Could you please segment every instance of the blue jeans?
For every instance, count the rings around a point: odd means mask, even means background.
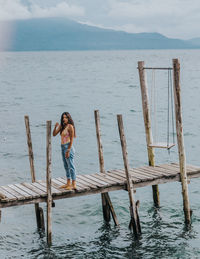
[[[62,157],[67,178],[68,179],[76,180],[76,170],[74,164],[74,158],[75,150],[73,146],[72,146],[70,150],[70,154],[69,158],[66,158],[65,155],[69,145],[69,143],[65,144],[61,144],[61,149]]]

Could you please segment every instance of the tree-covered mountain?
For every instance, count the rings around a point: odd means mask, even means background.
[[[200,44],[194,45],[192,42],[168,38],[158,33],[128,33],[121,31],[117,31],[108,29],[104,29],[79,23],[63,18],[44,18],[40,19],[18,20],[8,22],[7,26],[12,28],[13,35],[12,36],[12,44],[4,49],[10,51],[29,51],[52,50],[116,50],[123,49],[121,50],[136,49],[173,49],[196,48],[200,47]]]

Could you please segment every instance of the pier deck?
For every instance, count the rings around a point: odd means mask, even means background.
[[[125,172],[124,170],[109,170],[105,174],[99,173],[79,175],[77,177],[77,190],[68,190],[60,188],[66,181],[66,177],[61,177],[52,179],[52,196],[53,200],[61,199],[92,194],[108,192],[118,190],[127,190],[127,182]],[[15,184],[11,184],[4,186],[0,186],[0,208],[5,208],[7,207],[46,202],[47,198],[46,181],[40,180],[33,183],[27,183],[27,182]],[[136,188],[171,182],[180,181],[180,173],[179,166],[176,162],[171,164],[165,164],[154,166],[156,167],[145,166],[137,168],[131,168],[130,172],[134,187]],[[187,165],[187,173],[188,179],[200,177],[200,168],[192,165]]]

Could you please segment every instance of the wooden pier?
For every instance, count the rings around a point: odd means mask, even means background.
[[[103,193],[119,190],[127,190],[127,181],[124,169],[120,170],[112,170],[108,171],[104,174],[100,173],[77,175],[77,190],[67,190],[60,188],[66,182],[66,178],[62,177],[56,178],[51,180],[51,187],[53,200],[75,197],[94,194]],[[46,180],[39,180],[33,183],[23,182],[25,183],[12,184],[5,186],[0,186],[0,208],[4,208],[14,206],[39,203],[47,201],[47,195]],[[150,166],[145,166],[137,168],[130,168],[130,175],[134,188],[138,188],[158,184],[162,184],[170,182],[180,181],[180,171],[179,166],[176,162],[171,164],[166,164],[158,165],[154,167]],[[200,168],[192,165],[187,165],[187,175],[188,179],[196,178],[200,177]]]
[[[67,190],[60,187],[67,183],[65,177],[52,178],[51,165],[51,121],[47,121],[46,130],[46,180],[36,180],[30,128],[28,116],[25,116],[25,121],[30,165],[31,179],[31,183],[26,182],[14,184],[10,184],[5,186],[0,186],[0,209],[8,207],[30,204],[34,204],[38,229],[44,230],[45,228],[43,209],[38,205],[44,201],[47,205],[47,239],[48,245],[52,245],[52,206],[54,206],[56,200],[68,198],[101,193],[103,217],[106,222],[110,222],[110,216],[112,215],[115,225],[119,225],[118,220],[109,195],[110,191],[124,190],[128,191],[130,206],[130,221],[129,228],[132,229],[136,237],[141,236],[141,229],[138,210],[139,205],[139,201],[135,201],[134,189],[152,185],[154,205],[159,208],[160,204],[159,189],[157,185],[176,181],[181,182],[183,201],[183,206],[185,217],[185,222],[188,226],[191,222],[191,214],[188,191],[188,184],[192,178],[196,178],[200,177],[200,167],[190,165],[186,165],[186,161],[183,134],[181,101],[180,86],[180,64],[178,59],[173,59],[173,68],[166,68],[173,71],[173,85],[174,101],[176,120],[176,130],[179,159],[179,163],[164,164],[158,165],[155,162],[155,155],[154,148],[170,148],[175,145],[166,144],[162,145],[155,144],[153,141],[147,84],[145,70],[150,68],[145,67],[143,61],[138,62],[138,68],[140,80],[144,122],[149,166],[144,166],[137,168],[130,168],[128,161],[128,154],[126,141],[123,124],[122,115],[117,115],[118,127],[122,151],[124,165],[124,169],[105,170],[104,165],[103,149],[100,130],[100,118],[98,110],[94,111],[99,161],[99,173],[77,175],[76,181],[77,185],[77,190]],[[165,68],[153,68],[154,70],[159,69],[167,69]],[[168,79],[168,87],[169,85],[169,77]],[[1,209],[0,211],[0,219],[1,217]]]

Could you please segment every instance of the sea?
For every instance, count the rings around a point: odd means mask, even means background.
[[[106,170],[124,168],[122,153],[117,122],[117,114],[122,114],[127,145],[129,167],[136,167],[148,165],[148,160],[138,70],[138,61],[145,61],[145,67],[172,67],[172,59],[178,58],[180,62],[180,76],[184,141],[187,164],[200,165],[200,50],[130,50],[125,51],[82,51],[0,52],[0,185],[5,185],[23,182],[31,182],[24,116],[29,115],[36,175],[36,179],[46,179],[46,121],[51,120],[53,129],[56,122],[60,121],[61,114],[66,111],[70,113],[75,123],[77,138],[73,141],[76,150],[75,159],[77,174],[81,175],[99,172],[99,166],[94,114],[94,110],[99,110],[101,131],[105,165]],[[0,228],[0,259],[7,258],[88,258],[108,259],[135,258],[200,258],[200,179],[191,179],[189,186],[189,193],[190,205],[193,212],[191,226],[185,226],[180,182],[168,183],[159,185],[160,197],[160,208],[154,208],[151,186],[136,189],[135,199],[140,201],[139,215],[141,224],[142,234],[140,238],[136,239],[128,227],[130,219],[128,192],[124,191],[109,192],[120,225],[116,227],[111,219],[110,224],[106,224],[103,219],[100,194],[86,196],[75,198],[56,200],[52,216],[52,247],[47,246],[45,233],[38,232],[33,204],[2,209]],[[165,142],[169,136],[171,142],[176,135],[173,129],[172,105],[173,101],[167,94],[172,82],[167,70],[145,70],[149,92],[149,101],[152,112],[152,126],[154,139],[160,142]],[[52,137],[52,174],[53,178],[65,176],[60,147],[60,136]],[[155,149],[155,158],[156,164],[178,162],[177,145],[169,151],[165,149]],[[46,203],[41,203],[44,213],[46,223]]]

